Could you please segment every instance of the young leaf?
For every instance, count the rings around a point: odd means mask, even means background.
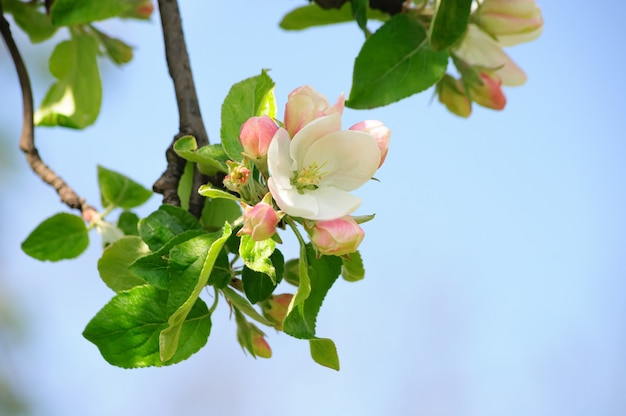
[[[243,149],[239,141],[239,137],[241,125],[251,117],[256,116],[267,115],[272,118],[276,118],[276,104],[273,90],[275,84],[264,69],[260,75],[246,79],[232,86],[222,106],[222,111],[221,115],[222,125],[220,133],[224,149],[229,158],[236,161],[241,160],[241,153]]]
[[[359,27],[362,30],[366,37],[371,34],[367,28],[368,14],[368,8],[369,0],[351,0],[350,4],[352,9],[352,14]]]
[[[98,261],[98,270],[102,279],[108,287],[117,292],[123,291],[139,285],[144,285],[146,281],[138,277],[130,271],[130,266],[139,258],[146,255],[150,252],[146,244],[137,236],[125,236],[109,245],[103,252],[102,256]]]
[[[111,37],[91,26],[91,28],[98,38],[106,53],[115,64],[120,65],[130,62],[133,57],[133,48],[119,39]]]
[[[354,16],[349,2],[347,2],[339,9],[323,9],[316,4],[312,4],[294,9],[285,15],[279,25],[283,30],[302,30],[312,27],[340,23],[350,22],[354,20]],[[374,9],[369,9],[367,13],[369,18],[384,21],[388,19],[390,15]]]
[[[131,235],[138,236],[139,234],[138,229],[138,225],[139,217],[134,213],[130,211],[123,211],[120,215],[117,222],[117,227],[124,232],[125,235]]]
[[[255,271],[268,275],[273,283],[276,284],[276,270],[270,259],[270,257],[274,251],[276,243],[273,239],[268,239],[260,241],[254,241],[250,235],[242,235],[239,249],[239,253],[246,266]]]
[[[215,235],[206,235],[197,237],[173,248],[170,252],[169,276],[170,274],[169,287],[170,294],[167,304],[168,311],[174,311],[169,318],[167,328],[163,329],[159,335],[160,357],[162,361],[167,361],[174,356],[178,348],[182,330],[186,319],[192,308],[199,299],[200,292],[207,284],[217,258],[232,231],[229,224],[225,222],[223,231],[217,239]],[[210,246],[204,251],[206,245],[210,240]]]
[[[198,192],[202,195],[209,198],[218,199],[226,199],[236,201],[240,201],[240,198],[236,197],[236,196],[225,191],[220,190],[212,187],[210,184],[200,186]]]
[[[63,41],[56,46],[50,58],[49,65],[50,72],[58,80],[49,89],[40,107],[34,115],[34,123],[41,126],[62,126],[71,128],[82,129],[94,123],[99,113],[102,95],[102,87],[97,62],[98,45],[95,37],[88,34],[73,32],[71,40]],[[98,3],[96,2],[83,2],[87,3]]]
[[[276,249],[272,254],[270,258],[276,273],[276,282],[272,281],[271,277],[264,273],[258,272],[244,266],[242,273],[242,280],[244,291],[246,296],[253,304],[263,300],[272,294],[278,283],[282,280],[284,268],[284,258],[281,252]]]
[[[36,43],[42,42],[53,36],[57,29],[51,22],[50,18],[40,10],[40,5],[34,2],[25,2],[17,0],[3,0],[2,5],[6,13],[12,14],[17,25],[28,35],[31,42]]]
[[[179,181],[177,189],[178,196],[181,204],[180,206],[183,210],[188,211],[189,207],[189,201],[193,186],[193,182],[195,169],[195,163],[191,162],[187,162],[184,169],[183,173]]]
[[[289,313],[286,317],[283,326],[284,332],[297,338],[310,339],[315,338],[315,330],[317,315],[324,299],[328,291],[339,275],[341,271],[341,259],[335,256],[322,256],[317,259],[315,251],[309,243],[306,248],[307,264],[307,272],[303,273],[302,266],[300,270],[300,285],[292,303],[292,307]],[[310,293],[305,297],[299,294],[304,288],[305,294],[307,285],[305,279],[309,281]],[[300,263],[304,263],[301,258]]]
[[[65,26],[89,23],[118,16],[129,10],[133,7],[132,2],[125,0],[101,0],[95,1],[73,0],[55,0],[52,6],[50,13],[54,25],[59,26]]]
[[[210,314],[206,305],[202,300],[198,299],[187,315],[180,332],[180,347],[168,361],[160,360],[159,345],[159,335],[168,325],[167,301],[169,292],[159,290],[149,285],[143,285],[119,293],[97,313],[84,330],[83,336],[96,345],[107,362],[118,367],[129,368],[169,365],[186,359],[206,344],[211,328]]]
[[[340,368],[338,356],[334,342],[330,339],[322,338],[309,339],[311,356],[315,362],[323,366],[339,371]]]
[[[185,231],[192,230],[203,230],[197,219],[191,214],[183,209],[170,205],[161,205],[158,210],[151,213],[148,217],[144,218],[139,221],[139,232],[142,238],[148,245],[152,251],[157,251],[169,241],[177,235]]]
[[[98,166],[98,179],[100,188],[102,203],[105,207],[111,205],[128,209],[136,207],[143,204],[152,196],[152,192],[145,188],[141,185],[127,177],[114,171]]]
[[[59,213],[42,222],[26,239],[21,246],[23,251],[28,255],[36,259],[43,261],[55,261],[74,258],[80,255],[87,247],[89,243],[88,231],[84,221],[81,217],[67,213]]]
[[[284,279],[289,283],[295,286],[299,286],[299,259],[289,259],[285,264],[284,275]]]
[[[341,274],[343,278],[347,281],[354,282],[364,279],[365,272],[362,260],[361,254],[357,251],[349,254],[349,258],[345,257],[342,257],[342,269]]]
[[[407,14],[401,13],[396,15],[367,39],[355,61],[352,87],[349,100],[345,105],[357,109],[364,109],[387,105],[419,92],[435,84],[444,75],[448,61],[448,53],[444,51],[436,52],[430,48],[426,31],[420,22]]]
[[[470,15],[472,0],[440,0],[431,29],[430,42],[433,50],[437,51],[445,49],[451,46],[461,39],[466,30]]]
[[[189,161],[197,163],[198,170],[205,175],[214,175],[219,172],[227,173],[228,169],[225,162],[229,158],[225,153],[221,144],[209,145],[198,148],[196,140],[193,136],[184,136],[177,140],[174,145],[174,151],[181,157]]]

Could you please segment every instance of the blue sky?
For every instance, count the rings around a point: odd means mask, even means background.
[[[171,368],[124,370],[109,366],[80,334],[89,320],[113,295],[96,274],[100,240],[95,235],[87,253],[75,261],[50,264],[33,261],[20,251],[19,244],[39,221],[64,209],[56,195],[27,169],[17,148],[20,125],[19,93],[4,44],[0,49],[0,134],[13,170],[1,170],[0,289],[23,319],[24,334],[9,354],[12,381],[30,401],[35,415],[184,414],[265,415],[288,414],[308,415],[545,416],[622,415],[626,413],[626,253],[625,116],[622,106],[623,4],[613,0],[590,12],[589,6],[540,1],[545,21],[545,32],[537,41],[509,49],[510,55],[529,74],[526,86],[506,89],[508,104],[503,113],[476,108],[470,120],[456,118],[431,99],[431,91],[380,109],[365,111],[345,110],[344,127],[364,119],[382,119],[393,131],[389,156],[374,181],[357,192],[365,200],[358,213],[377,213],[376,219],[365,225],[366,237],[362,247],[367,269],[366,280],[356,283],[336,282],[318,318],[318,334],[335,339],[343,366],[339,373],[317,366],[309,358],[307,344],[281,334],[269,334],[275,357],[257,361],[243,354],[236,341],[234,324],[222,302],[215,316],[208,346],[188,360]],[[221,102],[232,84],[270,67],[280,107],[293,88],[308,83],[333,101],[342,91],[349,93],[353,60],[363,41],[362,35],[354,23],[300,32],[282,32],[277,25],[283,13],[305,2],[285,1],[183,2],[182,11],[202,111],[212,142],[218,141]],[[123,172],[149,187],[164,169],[164,151],[178,127],[174,96],[163,57],[158,16],[151,23],[109,22],[100,26],[136,46],[134,62],[120,69],[103,62],[104,98],[98,123],[82,132],[43,128],[36,132],[42,157],[90,201],[97,205],[96,164]],[[49,45],[30,46],[21,36],[21,44],[29,64],[45,68]],[[40,102],[51,79],[46,75],[35,75],[35,101]],[[154,196],[142,214],[158,206],[159,196]],[[283,251],[295,257],[296,247],[288,242]]]

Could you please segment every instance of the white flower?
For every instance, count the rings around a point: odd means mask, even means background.
[[[292,216],[315,220],[330,220],[342,217],[351,213],[359,207],[361,200],[348,192],[358,188],[371,179],[379,165],[381,156],[376,140],[369,134],[358,131],[341,131],[341,116],[336,113],[331,115],[320,117],[307,124],[291,139],[287,130],[280,128],[269,145],[268,156],[268,165],[270,173],[268,184],[271,194],[282,211]]]

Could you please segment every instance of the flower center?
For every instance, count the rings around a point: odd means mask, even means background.
[[[324,165],[320,166],[315,162],[307,167],[302,168],[299,172],[295,172],[290,181],[291,185],[296,187],[297,191],[302,195],[305,191],[309,191],[313,190],[318,189],[320,181],[325,173],[322,169]]]

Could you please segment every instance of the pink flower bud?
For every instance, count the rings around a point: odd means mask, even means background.
[[[258,357],[265,358],[271,358],[272,352],[270,347],[264,336],[264,333],[254,326],[255,325],[250,324],[252,336],[252,346],[254,351],[254,355]]]
[[[154,6],[152,0],[133,0],[130,5],[131,9],[122,14],[123,17],[141,19],[149,19],[152,14],[154,10]]]
[[[350,130],[357,131],[362,131],[369,134],[376,139],[381,155],[379,166],[380,168],[385,160],[388,152],[391,130],[384,125],[381,121],[375,120],[367,120],[357,123],[348,129]]]
[[[325,255],[334,255],[339,256],[355,252],[363,239],[365,234],[363,230],[351,216],[346,216],[333,220],[329,220],[317,221],[312,228],[308,229],[312,243],[318,252]]]
[[[473,16],[480,26],[486,31],[497,37],[501,35],[515,35],[529,33],[536,33],[535,37],[539,36],[543,23],[541,12],[533,0],[484,0],[481,4],[477,11]]]
[[[272,295],[262,303],[262,310],[264,315],[272,321],[276,322],[275,327],[278,330],[282,330],[283,321],[287,313],[288,307],[293,297],[293,294],[280,294],[278,295]]]
[[[471,99],[480,105],[489,108],[497,110],[502,110],[506,104],[506,98],[501,88],[502,82],[498,76],[487,71],[479,72],[477,81],[470,84]]]
[[[285,110],[284,120],[286,129],[292,138],[303,126],[318,118],[336,113],[343,114],[345,97],[342,93],[334,105],[330,107],[327,98],[316,91],[308,85],[297,88],[289,94]]]
[[[237,235],[249,234],[254,241],[262,241],[272,237],[276,231],[276,226],[280,219],[277,213],[270,204],[264,202],[260,202],[253,206],[244,205],[244,210],[243,217],[244,223],[242,228]]]
[[[259,117],[252,117],[242,124],[239,139],[246,155],[253,159],[258,159],[266,157],[269,145],[274,135],[278,129],[278,127],[272,119],[266,115]]]
[[[439,101],[446,106],[449,111],[461,117],[467,118],[471,113],[471,102],[465,93],[465,89],[462,83],[451,76],[447,74],[437,83],[436,88]]]

